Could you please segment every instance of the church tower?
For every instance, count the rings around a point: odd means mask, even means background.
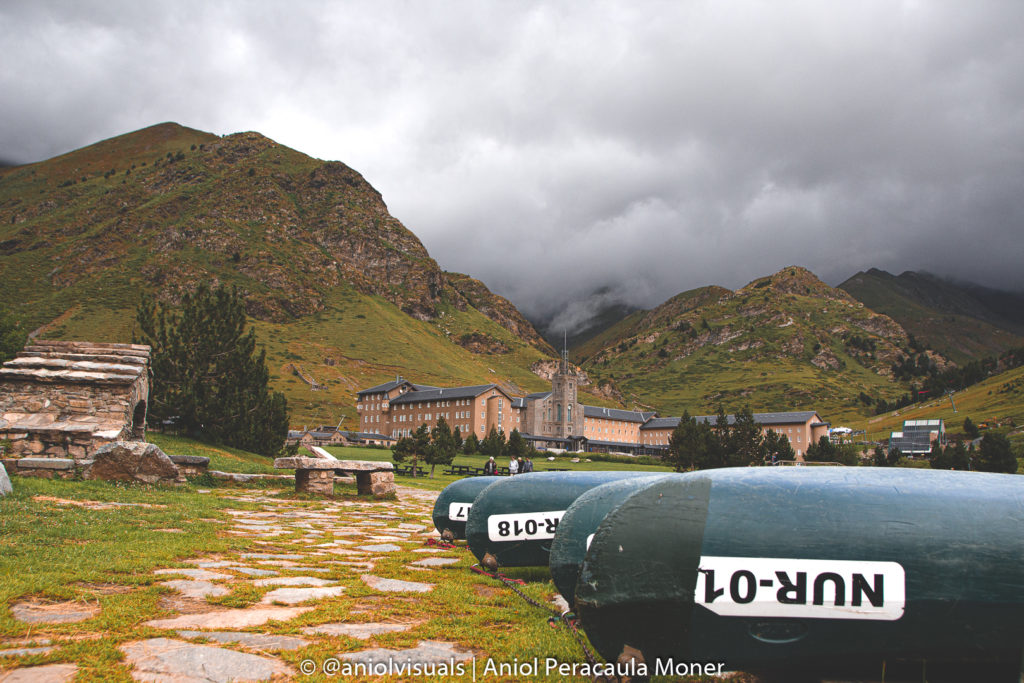
[[[569,364],[566,340],[564,340],[562,354],[558,370],[552,379],[552,391],[551,400],[553,412],[553,418],[554,436],[561,438],[581,437],[583,430],[583,421],[582,406],[578,401],[578,377]]]

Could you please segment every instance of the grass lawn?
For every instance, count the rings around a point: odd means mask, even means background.
[[[598,454],[571,454],[556,456],[554,461],[548,461],[546,457],[534,459],[535,471],[542,472],[549,468],[566,469],[570,471],[642,471],[654,473],[672,471],[672,467],[622,462],[604,462],[598,461],[586,462],[587,458]],[[396,475],[395,479],[398,484],[440,491],[449,484],[464,477],[443,474],[447,466],[437,465],[433,478]],[[345,460],[392,461],[390,449],[355,447],[340,447],[332,446],[325,449],[339,459]],[[459,454],[453,464],[482,467],[489,457],[480,454],[464,455]],[[430,466],[421,462],[418,467],[429,472]],[[497,463],[501,466],[507,466],[507,459],[503,459]],[[574,464],[571,460],[576,457],[582,458],[580,462]]]
[[[226,510],[266,510],[268,495],[290,510],[324,511],[325,504],[341,502],[333,514],[356,514],[355,519],[373,519],[373,515],[390,514],[388,524],[428,521],[430,503],[386,502],[356,497],[352,485],[339,485],[333,501],[296,495],[291,487],[247,493],[230,486],[164,488],[128,486],[96,481],[68,481],[15,477],[14,493],[0,500],[0,638],[0,649],[53,641],[55,652],[0,659],[0,670],[58,662],[75,662],[79,668],[78,681],[129,681],[120,646],[132,640],[170,636],[167,632],[143,625],[149,619],[173,614],[160,601],[176,595],[153,570],[187,566],[183,559],[210,555],[232,557],[242,552],[304,553],[302,564],[319,567],[347,587],[342,596],[317,602],[314,610],[292,620],[246,629],[260,633],[300,635],[303,626],[334,621],[382,621],[415,623],[409,632],[378,635],[372,645],[342,636],[319,639],[301,650],[275,654],[294,669],[306,657],[321,661],[338,653],[376,646],[391,648],[414,647],[419,640],[442,640],[483,653],[500,663],[553,657],[563,662],[584,662],[582,652],[564,626],[550,628],[547,611],[530,605],[494,580],[468,571],[475,560],[465,549],[444,554],[458,559],[456,565],[427,573],[410,571],[409,564],[425,557],[411,545],[375,560],[374,577],[434,582],[434,591],[410,597],[379,593],[359,580],[359,571],[338,567],[338,556],[315,551],[304,526],[266,540],[230,534]],[[74,601],[80,606],[100,606],[99,615],[79,623],[30,626],[13,618],[9,606],[25,600],[40,602]],[[225,469],[258,468],[262,459],[254,454],[209,446],[178,437],[153,435],[153,440],[171,452],[205,455]],[[213,608],[247,607],[259,601],[271,587],[256,587],[245,576],[233,581],[230,595],[205,600]],[[547,568],[511,569],[508,574],[525,581],[522,591],[543,604],[555,594]],[[387,460],[390,450],[341,448],[333,450],[339,458]],[[455,478],[439,474],[435,480],[400,478],[400,484],[439,489]],[[571,463],[561,458],[554,464],[585,470],[626,468],[621,463]],[[480,675],[480,680],[522,680],[522,675]],[[484,456],[460,456],[460,462],[482,464]],[[368,604],[374,606],[368,616],[359,611]],[[101,503],[119,503],[102,509]]]

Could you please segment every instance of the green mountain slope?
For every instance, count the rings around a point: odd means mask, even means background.
[[[650,311],[629,317],[597,340],[601,348],[586,345],[575,350],[593,381],[613,384],[629,402],[656,408],[664,414],[678,415],[685,409],[698,414],[713,412],[719,402],[732,409],[748,402],[755,411],[818,409],[825,417],[834,412],[867,410],[857,402],[859,394],[889,399],[905,392],[907,387],[892,380],[891,366],[906,354],[907,334],[896,322],[865,307],[842,290],[831,288],[804,268],[789,267],[771,276],[756,280],[736,292],[713,286],[682,293]],[[937,354],[930,354],[940,367],[948,362]]]
[[[998,355],[1006,349],[1024,346],[1024,296],[956,283],[927,273],[905,272],[897,276],[875,268],[856,274],[838,286],[869,308],[890,316],[917,338],[958,363],[985,356]]]
[[[18,318],[45,337],[127,342],[131,336],[135,305],[143,290],[173,303],[199,280],[237,286],[268,355],[275,386],[289,397],[294,423],[337,422],[344,413],[352,416],[345,426],[355,427],[354,392],[400,373],[419,382],[454,383],[498,382],[517,392],[543,389],[547,385],[528,368],[553,352],[515,307],[470,277],[441,271],[416,236],[390,215],[379,193],[359,173],[341,163],[316,160],[251,132],[220,137],[168,122],[114,138],[46,161],[0,170],[0,293]]]

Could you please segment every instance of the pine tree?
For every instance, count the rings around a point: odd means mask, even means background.
[[[976,469],[982,471],[1016,474],[1018,468],[1017,458],[1013,454],[1011,445],[1007,437],[1001,434],[990,432],[981,440],[977,461]]]
[[[789,441],[788,437],[771,429],[769,429],[765,435],[764,441],[765,457],[766,462],[770,462],[791,461],[796,459],[796,454]]]
[[[429,476],[433,479],[436,464],[450,465],[453,461],[457,451],[454,438],[445,417],[440,417],[431,433],[431,440],[425,455],[425,460],[431,467]]]
[[[392,458],[395,463],[403,463],[409,458],[414,476],[416,473],[418,460],[426,455],[430,444],[430,431],[426,424],[421,424],[419,428],[410,436],[400,438],[392,448]]]
[[[735,415],[735,421],[729,436],[729,446],[726,453],[728,464],[734,466],[746,466],[763,463],[765,457],[764,439],[760,427],[756,422],[752,411],[749,406],[745,406]]]
[[[463,452],[468,455],[476,454],[480,449],[480,443],[478,437],[472,431],[465,439],[463,445]]]
[[[485,455],[499,458],[505,454],[506,443],[504,434],[492,426],[486,437],[480,444],[480,452]]]
[[[136,317],[140,332],[135,341],[153,346],[151,361],[152,382],[148,414],[153,421],[170,423],[177,432],[270,456],[280,451],[287,433],[288,423],[287,403],[283,395],[269,390],[269,379],[264,350],[257,355],[255,335],[251,327],[247,332],[244,305],[237,290],[220,287],[212,290],[203,283],[194,292],[183,296],[180,313],[145,296],[139,305]]]
[[[530,451],[529,446],[518,430],[519,429],[513,429],[508,438],[507,448],[509,455],[519,457],[526,457]]]

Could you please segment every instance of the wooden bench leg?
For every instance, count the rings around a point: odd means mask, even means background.
[[[296,470],[296,492],[313,494],[318,495],[333,495],[334,489],[334,472],[331,470],[301,470]]]
[[[382,497],[396,492],[394,481],[394,473],[391,471],[384,471],[380,472],[355,472],[358,493],[361,495],[373,495],[377,497]]]

